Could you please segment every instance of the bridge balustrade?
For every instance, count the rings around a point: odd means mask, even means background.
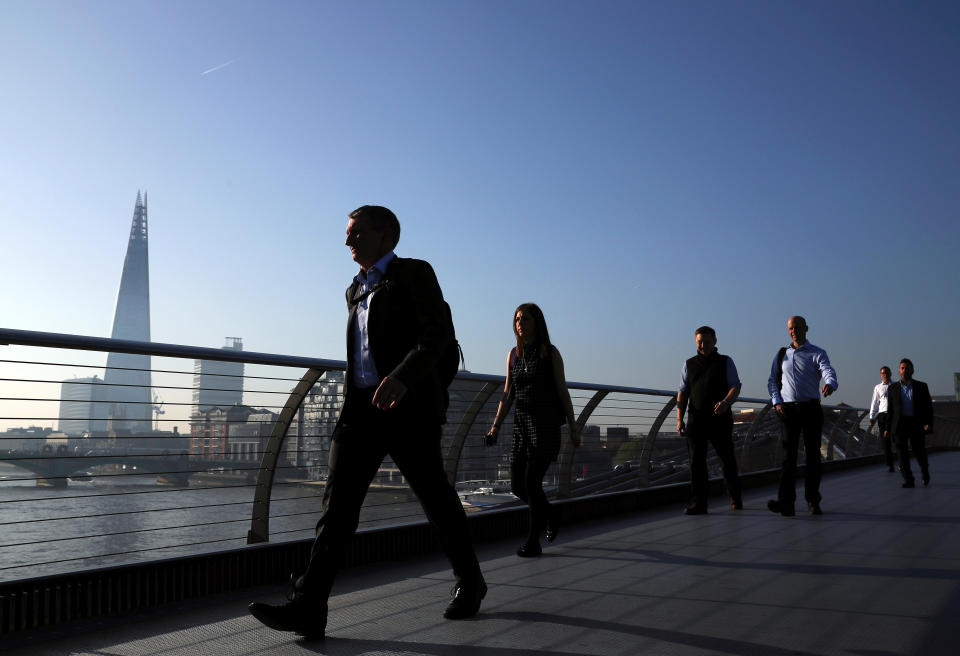
[[[330,441],[342,398],[344,362],[320,359],[15,330],[0,331],[0,475],[0,581],[235,547],[245,544],[311,538],[321,507]],[[571,382],[570,387],[583,445],[575,451],[564,427],[561,454],[546,476],[549,494],[561,498],[689,482],[688,459],[684,440],[674,433],[675,395],[674,391]],[[511,419],[504,423],[499,444],[489,448],[483,443],[502,393],[504,377],[462,372],[454,379],[443,445],[447,475],[459,490],[469,513],[519,503],[509,492]],[[742,398],[736,403],[734,435],[743,473],[775,468],[780,424],[766,399]],[[389,459],[375,478],[361,515],[361,528],[422,519],[421,508]],[[864,429],[865,409],[826,405],[822,453],[829,460],[879,454],[878,436]],[[151,355],[149,402],[112,402],[104,365],[107,352]],[[197,360],[243,365],[199,378]],[[711,473],[719,477],[720,463],[710,460]]]

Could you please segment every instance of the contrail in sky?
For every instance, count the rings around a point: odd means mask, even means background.
[[[215,71],[219,70],[236,62],[240,60],[239,57],[209,69],[199,75],[204,76]]]

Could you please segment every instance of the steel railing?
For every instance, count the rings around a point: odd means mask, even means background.
[[[221,549],[244,544],[311,537],[320,512],[331,435],[342,397],[344,362],[331,360],[5,329],[0,333],[0,410],[0,419],[7,427],[0,437],[0,580]],[[551,495],[573,497],[689,481],[685,441],[674,433],[674,391],[569,382],[584,446],[575,451],[565,433],[559,458],[546,476]],[[461,372],[450,387],[451,402],[443,437],[446,470],[471,512],[518,502],[509,494],[510,419],[500,433],[505,437],[493,448],[483,445],[504,385],[504,377]],[[780,426],[766,399],[742,398],[737,403],[734,433],[741,470],[746,473],[775,468]],[[879,437],[863,428],[865,409],[826,405],[822,453],[827,460],[879,454]],[[389,459],[380,470],[363,509],[362,526],[420,520],[423,512]],[[150,420],[144,423],[144,412],[111,400],[103,363],[108,352],[150,355]],[[210,374],[202,385],[184,361],[243,363],[243,373]],[[202,408],[203,398],[234,398],[242,380],[242,403]],[[81,434],[61,434],[52,423]],[[710,461],[711,470],[718,475],[719,463]]]

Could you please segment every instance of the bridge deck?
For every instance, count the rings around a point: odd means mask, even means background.
[[[746,498],[746,510],[733,513],[716,500],[712,515],[685,518],[677,505],[627,517],[568,527],[540,559],[522,560],[513,555],[514,543],[485,544],[479,551],[490,590],[480,615],[470,621],[450,622],[441,618],[452,580],[444,561],[436,557],[346,571],[338,582],[325,640],[309,642],[262,627],[244,611],[249,599],[282,599],[277,589],[207,599],[125,620],[55,630],[42,635],[10,638],[2,653],[9,655],[31,654],[196,656],[200,654],[324,654],[350,656],[385,654],[448,656],[517,656],[523,654],[684,655],[957,654],[956,624],[960,618],[960,452],[933,455],[931,487],[901,490],[898,477],[878,465],[825,476],[823,486],[825,515],[781,518],[764,509],[773,489],[753,490]]]

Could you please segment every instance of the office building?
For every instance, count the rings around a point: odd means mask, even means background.
[[[194,413],[202,413],[215,407],[225,408],[242,404],[244,363],[212,360],[195,360],[194,371],[192,404]],[[243,351],[242,339],[237,337],[227,337],[222,350]]]
[[[108,407],[104,400],[103,380],[96,376],[70,379],[61,383],[58,430],[72,437],[87,436],[97,434],[102,435],[106,432]]]

